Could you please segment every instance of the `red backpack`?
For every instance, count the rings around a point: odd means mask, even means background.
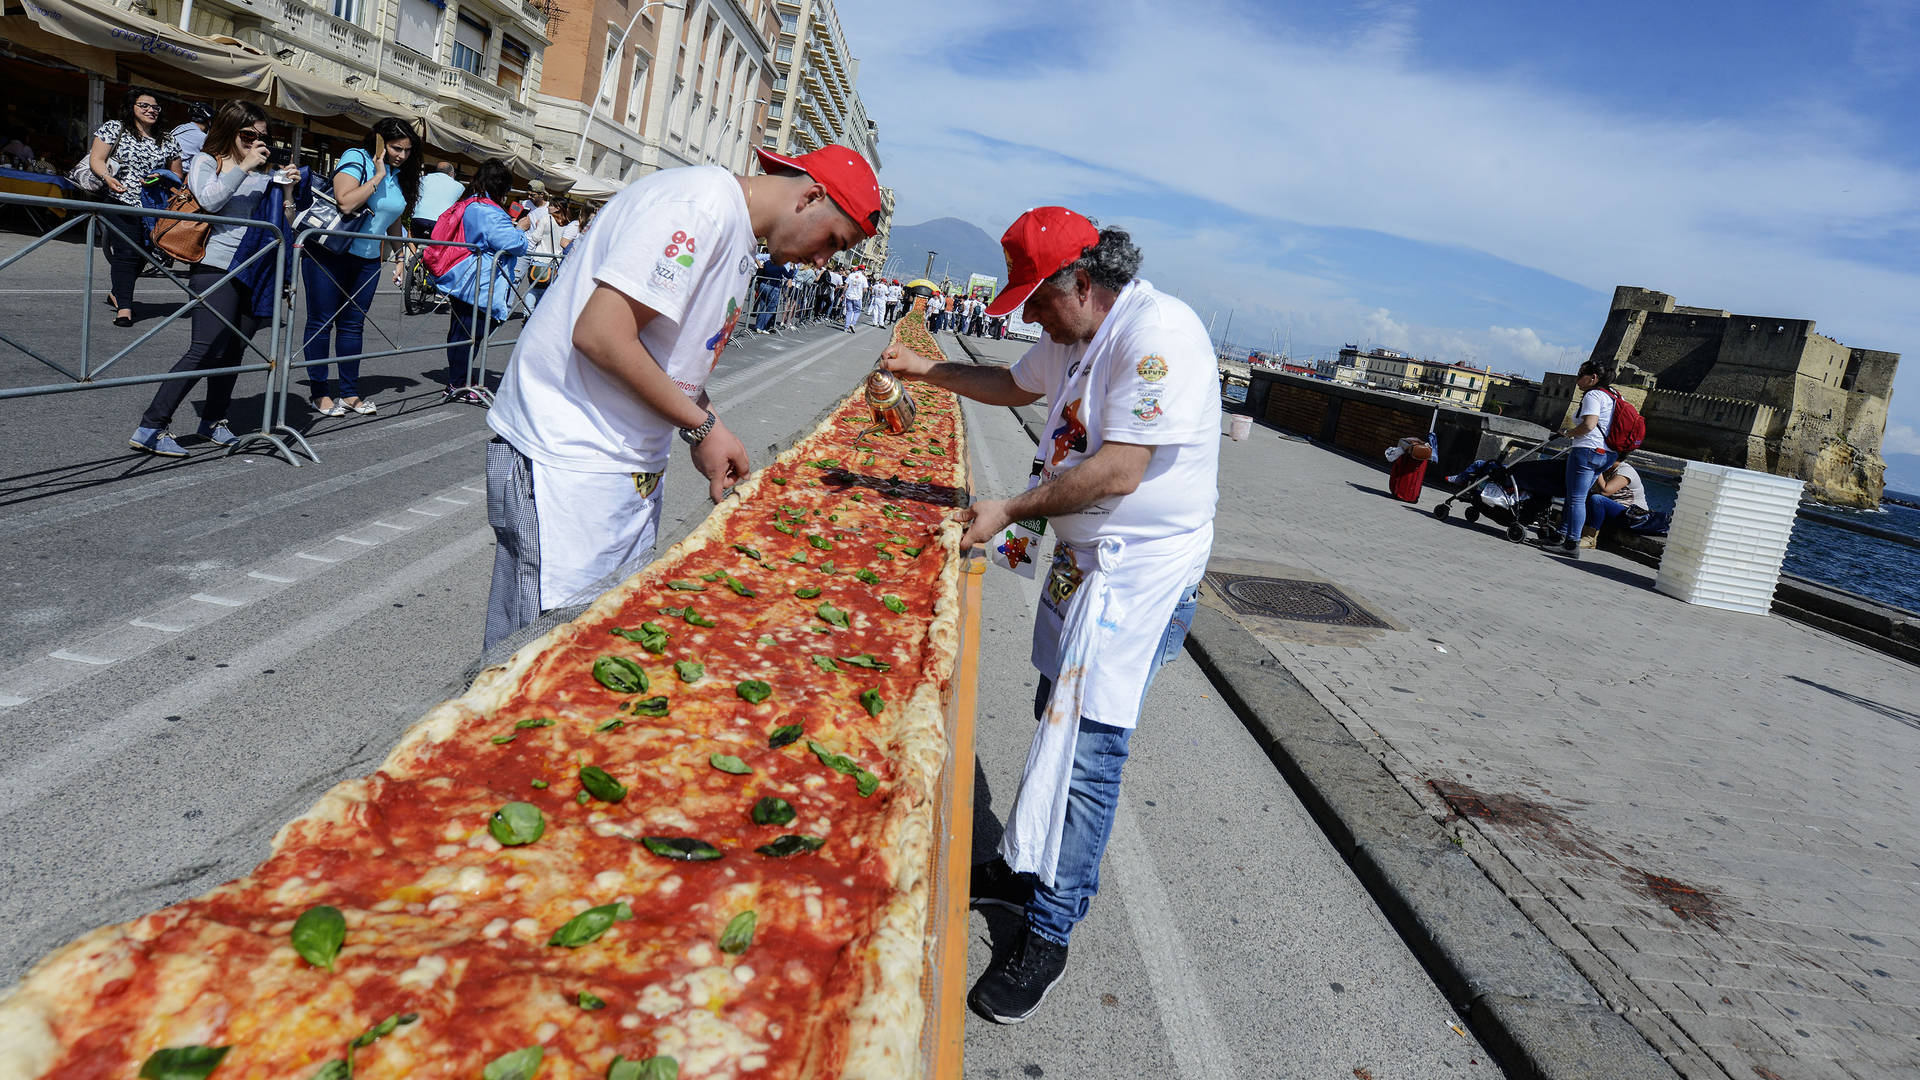
[[[1611,420],[1604,436],[1605,446],[1623,457],[1638,448],[1645,442],[1646,426],[1643,418],[1636,408],[1611,388],[1601,388],[1613,401],[1614,407]]]
[[[485,202],[498,208],[498,204],[484,196],[474,196],[459,200],[437,218],[431,234],[431,240],[465,242],[464,225],[464,212],[474,202]],[[428,246],[421,256],[422,262],[437,279],[474,253],[468,248],[441,246]]]

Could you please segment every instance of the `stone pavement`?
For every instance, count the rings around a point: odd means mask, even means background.
[[[1603,552],[1573,564],[1506,541],[1489,527],[1439,521],[1421,509],[1386,498],[1382,470],[1257,426],[1246,443],[1223,443],[1215,559],[1263,564],[1268,575],[1334,582],[1392,628],[1330,630],[1299,621],[1249,620],[1249,629],[1463,846],[1486,874],[1684,1077],[1749,1080],[1913,1076],[1920,1063],[1920,816],[1914,796],[1920,779],[1920,678],[1912,667],[1793,622],[1692,607],[1652,591],[1652,572]]]

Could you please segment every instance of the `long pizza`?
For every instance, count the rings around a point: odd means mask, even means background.
[[[946,392],[914,385],[919,421],[909,433],[858,438],[872,415],[856,393],[660,559],[418,721],[374,775],[340,784],[276,835],[271,856],[248,876],[131,922],[93,931],[47,957],[0,1003],[0,1080],[19,1078],[551,1078],[904,1077],[916,1072],[934,800],[945,751],[941,698],[954,667],[959,527],[945,520],[968,486],[957,402]],[[938,353],[915,312],[900,323],[896,338]]]

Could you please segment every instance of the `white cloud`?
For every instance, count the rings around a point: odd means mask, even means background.
[[[1887,251],[1920,226],[1920,174],[1874,142],[1876,127],[1825,103],[1800,103],[1739,120],[1682,113],[1630,114],[1552,85],[1541,76],[1425,68],[1406,8],[1374,4],[1341,35],[1308,34],[1265,9],[1255,18],[1208,3],[1083,7],[1074,38],[1008,36],[1032,5],[978,3],[933,20],[909,5],[841,0],[842,15],[862,60],[861,93],[881,126],[885,181],[897,189],[904,223],[953,213],[996,231],[1031,204],[1062,201],[1155,237],[1147,273],[1251,318],[1264,309],[1275,327],[1292,311],[1297,339],[1304,323],[1351,319],[1319,340],[1332,341],[1399,327],[1414,341],[1441,339],[1444,331],[1378,313],[1402,302],[1361,280],[1270,273],[1258,251],[1271,237],[1210,235],[1190,224],[1197,207],[1217,203],[1262,220],[1374,232],[1481,252],[1606,293],[1621,282],[1659,288],[1686,303],[1813,318],[1850,345],[1920,352],[1920,263],[1877,264],[1845,255],[1839,237]],[[1556,350],[1588,348],[1527,339],[1525,297],[1516,300],[1516,327],[1449,330],[1526,368],[1551,364]],[[949,63],[977,31],[998,33],[1006,63]],[[1908,363],[1895,408],[1920,401],[1920,362]],[[969,129],[1014,147],[982,148]],[[1898,11],[1876,0],[1867,14]]]
[[[1920,433],[1914,426],[1903,423],[1888,423],[1882,447],[1884,452],[1920,454]]]

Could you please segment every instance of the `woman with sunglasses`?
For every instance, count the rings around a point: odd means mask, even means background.
[[[105,122],[93,132],[88,165],[104,184],[104,196],[128,206],[142,206],[140,189],[149,175],[161,171],[178,172],[181,153],[177,142],[160,128],[161,104],[155,92],[134,86],[127,91],[119,117]],[[129,242],[128,237],[141,237],[144,226],[138,217],[116,215],[105,219],[105,246],[112,288],[108,303],[116,309],[115,325],[124,327],[133,325],[132,297],[135,282],[143,263],[143,240]]]
[[[212,117],[202,151],[192,157],[186,182],[205,213],[249,219],[273,183],[294,183],[299,173],[292,165],[279,170],[270,169],[266,114],[257,104],[230,100]],[[190,347],[171,370],[177,372],[238,366],[244,358],[247,344],[259,327],[250,291],[236,279],[221,283],[249,226],[218,224],[209,226],[205,257],[190,270],[189,286],[206,300],[193,313]],[[162,381],[130,441],[131,448],[166,457],[185,457],[186,452],[168,431],[173,415],[197,379]],[[198,435],[224,447],[237,441],[226,418],[237,374],[210,375]]]

